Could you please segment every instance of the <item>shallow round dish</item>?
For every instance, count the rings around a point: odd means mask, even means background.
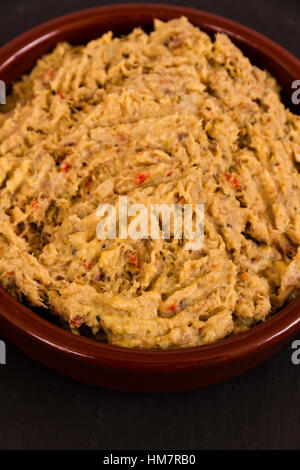
[[[133,350],[101,344],[89,339],[76,336],[45,320],[10,296],[6,291],[0,288],[0,332],[29,355],[43,364],[67,376],[98,386],[132,392],[165,392],[195,389],[229,379],[253,367],[269,357],[287,343],[300,327],[300,297],[263,324],[255,327],[248,332],[215,344],[188,349],[167,351]],[[110,30],[117,34],[129,33],[136,25],[150,30],[154,18],[165,20],[184,15],[195,25],[209,33],[220,31],[226,33],[256,65],[266,68],[276,77],[282,87],[284,101],[297,114],[297,106],[291,106],[292,82],[300,77],[300,61],[281,47],[262,35],[227,19],[204,12],[181,7],[153,4],[122,4],[91,9],[67,15],[43,24],[14,39],[0,50],[0,78],[10,87],[11,83],[29,70],[42,55],[48,52],[60,41],[68,41],[72,43],[82,43],[97,37]]]

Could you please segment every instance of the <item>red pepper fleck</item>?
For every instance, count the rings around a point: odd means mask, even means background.
[[[87,178],[84,184],[86,186],[84,187],[89,187],[92,183],[93,182],[93,178],[91,176]]]
[[[72,319],[71,319],[70,323],[71,327],[74,327],[79,328],[81,325],[83,320],[82,316],[78,315],[77,315]]]
[[[86,270],[91,270],[93,266],[92,263],[87,263],[84,265],[85,269]]]
[[[172,176],[172,175],[174,172],[174,170],[172,169],[168,171],[167,175],[168,177]]]
[[[210,266],[214,269],[216,266],[217,265],[213,264]]]
[[[66,98],[65,97],[62,93],[61,91],[57,91],[56,93],[62,100]]]
[[[54,72],[54,70],[52,69],[50,69],[44,73],[42,77],[42,82],[44,85],[47,84],[47,80],[48,76],[50,78],[53,76]]]
[[[134,180],[136,185],[138,185],[144,183],[150,175],[149,171],[145,171],[135,175],[135,176]]]
[[[38,200],[36,200],[32,202],[30,206],[31,209],[35,210],[39,209],[40,205],[40,204]]]
[[[127,137],[123,134],[120,134],[119,139],[121,142],[126,142],[127,141]]]
[[[63,172],[64,171],[66,174],[70,169],[70,164],[68,162],[64,162],[66,163],[61,164],[61,168]]]
[[[176,304],[172,304],[168,306],[167,309],[169,311],[174,312],[176,309]]]
[[[7,273],[9,277],[12,277],[14,274],[13,270],[12,272],[9,272]]]
[[[241,188],[240,187],[240,183],[238,179],[237,178],[233,178],[232,182],[233,184],[236,188],[237,189]]]
[[[235,189],[240,189],[241,186],[239,180],[231,175],[232,174],[226,173],[225,172],[225,176],[227,180],[231,185],[235,187]]]
[[[138,253],[135,251],[131,251],[126,254],[127,263],[138,267],[139,265],[139,260]]]

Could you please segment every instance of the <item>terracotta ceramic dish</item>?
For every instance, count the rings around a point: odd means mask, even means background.
[[[271,319],[246,333],[216,344],[183,350],[170,351],[130,350],[98,343],[96,341],[76,336],[47,321],[11,297],[7,292],[0,288],[0,333],[13,342],[29,355],[48,367],[73,378],[98,386],[126,391],[147,392],[163,392],[189,390],[226,380],[251,368],[269,357],[287,343],[300,327],[300,298],[289,305]],[[97,37],[110,30],[117,34],[129,33],[135,26],[141,26],[147,30],[151,29],[153,18],[165,20],[184,15],[195,25],[210,33],[218,31],[226,33],[256,65],[267,68],[278,80],[283,89],[283,98],[287,105],[291,105],[292,82],[300,77],[300,61],[278,45],[256,32],[224,18],[200,11],[173,6],[150,4],[126,4],[95,8],[75,13],[53,20],[33,29],[10,42],[0,50],[0,79],[5,81],[8,86],[31,68],[42,55],[48,52],[61,40],[73,43],[82,43]],[[300,113],[295,105],[292,111]]]

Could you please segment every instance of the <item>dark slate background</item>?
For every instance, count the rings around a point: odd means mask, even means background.
[[[7,365],[0,367],[0,449],[104,449],[108,450],[153,449],[300,449],[300,367],[291,364],[291,344],[274,357],[255,369],[229,382],[198,391],[171,395],[132,395],[98,389],[72,381],[46,369],[27,357],[10,343],[7,343]],[[247,2],[234,0],[182,0],[162,3],[170,3],[193,7],[223,15],[247,25],[263,33],[279,43],[300,57],[300,2],[296,0],[252,0]],[[123,2],[105,2],[89,0],[0,0],[0,45],[35,25],[68,12],[103,4]]]

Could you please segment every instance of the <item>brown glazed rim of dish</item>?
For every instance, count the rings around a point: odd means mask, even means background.
[[[198,10],[168,5],[150,4],[120,4],[89,9],[63,16],[34,28],[15,39],[0,49],[0,79],[4,80],[8,85],[30,69],[39,57],[51,50],[57,42],[63,40],[79,42],[89,39],[89,27],[95,29],[95,25],[101,24],[98,36],[110,29],[115,33],[128,32],[135,26],[149,27],[153,18],[165,20],[184,15],[193,23],[209,33],[224,32],[240,47],[260,64],[265,65],[287,89],[287,83],[300,78],[300,61],[280,46],[261,34],[228,19]],[[291,303],[264,323],[254,327],[249,331],[232,338],[225,339],[217,343],[191,348],[171,350],[137,350],[108,345],[94,340],[74,335],[40,317],[15,299],[0,286],[0,317],[17,331],[23,331],[30,340],[74,357],[87,359],[99,364],[110,364],[123,369],[132,368],[143,370],[150,368],[158,370],[182,369],[191,370],[202,364],[212,364],[229,360],[240,360],[296,332],[300,327],[300,297]],[[129,30],[125,31],[127,23]]]

